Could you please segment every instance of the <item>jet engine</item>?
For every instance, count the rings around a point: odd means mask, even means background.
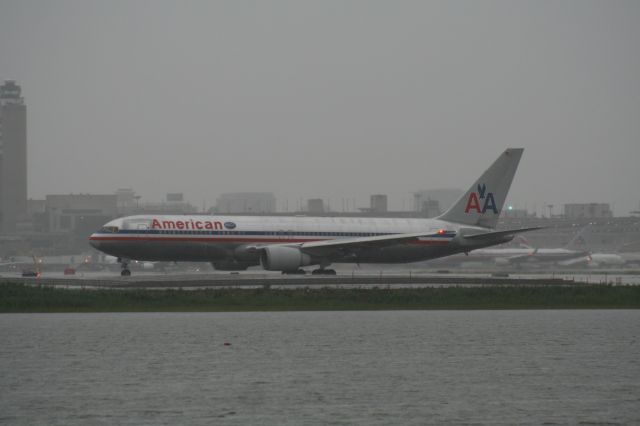
[[[260,258],[261,265],[265,270],[274,271],[294,271],[303,266],[307,266],[313,264],[312,257],[304,253],[299,249],[295,247],[279,246],[268,246],[263,248]]]

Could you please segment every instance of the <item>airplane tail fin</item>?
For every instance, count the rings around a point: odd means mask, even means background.
[[[516,241],[518,242],[520,248],[531,249],[536,249],[537,251],[537,247],[533,247],[531,243],[525,237],[521,235],[520,235],[516,237]]]
[[[521,157],[524,150],[523,148],[508,148],[497,159],[453,206],[437,219],[468,225],[495,228]]]
[[[564,247],[565,249],[581,251],[585,251],[588,250],[589,246],[586,241],[585,236],[590,229],[592,225],[585,225]]]

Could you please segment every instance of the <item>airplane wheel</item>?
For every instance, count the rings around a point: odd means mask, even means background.
[[[325,275],[334,275],[334,276],[336,275],[336,271],[332,269],[325,269],[324,272]]]
[[[127,269],[125,269],[121,271],[121,276],[129,276],[131,275],[131,271]]]

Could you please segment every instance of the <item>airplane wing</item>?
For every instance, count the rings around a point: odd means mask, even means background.
[[[412,241],[418,241],[421,239],[430,239],[443,238],[450,239],[456,235],[456,233],[449,231],[444,233],[437,232],[435,233],[414,233],[394,234],[371,237],[365,237],[349,239],[344,239],[326,240],[307,243],[304,243],[299,246],[303,251],[332,247],[364,246],[369,247],[377,246],[382,247]],[[464,239],[475,240],[473,241],[498,239],[515,235],[514,234],[542,229],[542,227],[531,227],[509,230],[495,231],[484,233],[467,235],[463,235]]]
[[[442,232],[427,232],[392,234],[369,237],[350,238],[316,241],[304,243],[297,243],[268,244],[251,246],[245,247],[250,251],[254,251],[262,249],[266,247],[275,245],[297,247],[303,252],[311,256],[321,257],[328,256],[336,252],[356,250],[360,248],[372,248],[376,247],[380,248],[413,241],[449,241],[458,234],[451,231]],[[502,231],[498,231],[462,236],[466,239],[476,241],[491,241],[504,242],[505,239],[517,233],[530,231],[541,229],[541,227],[534,227]]]
[[[335,251],[340,250],[362,248],[383,247],[413,241],[418,241],[422,239],[442,239],[447,236],[447,240],[455,235],[454,233],[448,233],[442,234],[430,232],[430,233],[421,232],[421,233],[392,234],[380,236],[318,241],[300,244],[299,248],[304,252],[313,256],[322,256]]]
[[[455,233],[450,231],[443,233],[430,231],[432,232],[407,233],[391,234],[368,237],[348,238],[325,240],[302,243],[296,243],[268,244],[249,246],[246,248],[250,251],[254,251],[262,249],[268,246],[284,246],[297,247],[303,252],[313,256],[323,257],[341,250],[351,250],[359,248],[365,248],[382,247],[424,239],[435,240],[442,240],[446,241],[455,236]]]

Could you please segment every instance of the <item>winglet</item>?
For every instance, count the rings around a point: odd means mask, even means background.
[[[523,148],[510,148],[505,150],[457,202],[441,216],[437,219],[468,225],[495,228],[521,157],[524,150]]]

